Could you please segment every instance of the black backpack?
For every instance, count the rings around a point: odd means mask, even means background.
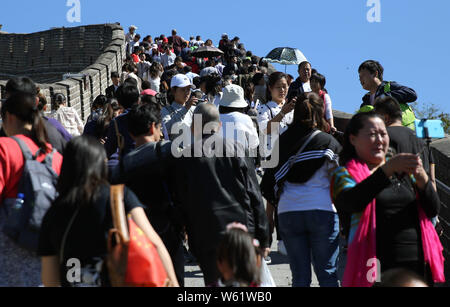
[[[22,206],[5,202],[3,206],[6,214],[6,219],[2,231],[17,244],[21,247],[33,252],[37,252],[39,233],[42,221],[46,213],[57,196],[56,187],[58,176],[52,168],[53,157],[56,151],[55,149],[45,157],[43,163],[36,160],[40,153],[39,149],[34,157],[25,142],[16,137],[12,137],[19,145],[24,157],[24,169],[19,183],[18,194],[23,194],[24,197]]]

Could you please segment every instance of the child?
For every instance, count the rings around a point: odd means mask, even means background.
[[[319,95],[323,99],[324,103],[324,113],[326,121],[330,124],[330,131],[332,134],[338,130],[334,126],[334,121],[332,109],[332,103],[331,99],[329,95],[325,89],[326,82],[326,78],[322,75],[316,71],[312,75],[310,80],[311,88],[313,92]]]
[[[217,262],[218,268],[223,278],[218,282],[217,286],[222,287],[258,287],[260,284],[260,279],[261,255],[259,251],[259,242],[252,237],[248,232],[246,226],[236,223],[228,225],[226,233],[218,248],[217,257]]]

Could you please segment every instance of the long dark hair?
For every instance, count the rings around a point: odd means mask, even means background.
[[[106,104],[102,114],[98,117],[96,125],[95,136],[99,139],[105,137],[109,128],[111,122],[114,118],[114,112],[118,111],[120,108],[120,106],[116,98],[110,98]]]
[[[49,148],[47,144],[49,142],[47,132],[40,112],[36,102],[36,96],[28,93],[18,92],[9,97],[4,103],[2,107],[2,116],[5,116],[7,112],[15,116],[19,119],[24,122],[32,125],[32,129],[30,135],[31,138],[36,144],[40,149],[42,153],[49,153]]]
[[[360,130],[364,128],[365,124],[369,119],[374,118],[379,118],[381,119],[380,115],[379,115],[374,112],[367,112],[365,113],[360,113],[354,116],[350,121],[346,128],[345,135],[344,133],[343,149],[340,155],[340,165],[344,166],[351,160],[358,157],[357,156],[356,150],[350,141],[350,135],[357,136]]]
[[[241,229],[234,228],[227,231],[219,245],[217,251],[217,260],[221,263],[227,263],[233,273],[234,281],[244,284],[249,285],[253,283],[260,284],[260,270],[257,264],[257,251],[254,245],[252,236],[247,232]]]
[[[64,94],[59,93],[54,96],[52,104],[52,109],[55,111],[57,111],[60,107],[62,105],[66,102],[66,98]]]
[[[324,118],[324,106],[323,101],[317,94],[313,93],[305,93],[298,96],[297,101],[295,107],[293,125],[299,125],[305,128],[310,129],[316,128],[324,132],[328,131],[329,126],[328,125]]]
[[[57,186],[57,191],[59,195],[55,203],[74,206],[82,205],[86,205],[95,200],[96,192],[101,184],[107,183],[107,172],[106,153],[103,146],[94,138],[90,136],[80,136],[72,139],[67,145],[64,151],[64,159],[62,164],[61,171]]]

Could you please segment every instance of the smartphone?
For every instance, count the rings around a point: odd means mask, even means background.
[[[428,138],[444,138],[445,134],[442,121],[440,120],[416,120],[415,123],[416,132],[416,136],[423,139]]]

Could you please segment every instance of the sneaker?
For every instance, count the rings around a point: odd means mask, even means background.
[[[264,258],[264,260],[267,265],[271,264],[272,261],[270,256],[268,256]]]
[[[284,242],[280,240],[279,242],[278,240],[278,252],[283,255],[286,256],[287,256],[287,251],[285,247]]]

